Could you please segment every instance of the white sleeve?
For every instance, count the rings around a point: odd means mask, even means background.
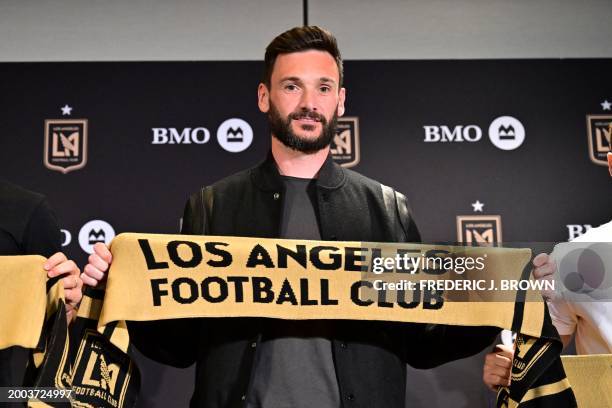
[[[547,302],[553,325],[555,326],[560,335],[571,335],[575,333],[577,322],[577,316],[570,304],[562,299],[555,299],[555,300]]]

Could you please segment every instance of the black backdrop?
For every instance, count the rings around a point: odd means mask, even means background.
[[[503,241],[567,241],[571,230],[580,231],[586,225],[598,225],[612,218],[612,184],[606,168],[590,160],[587,115],[602,115],[599,125],[612,122],[612,113],[603,102],[612,100],[612,59],[581,60],[346,61],[347,115],[359,120],[360,160],[354,169],[406,193],[411,201],[425,241],[455,241],[457,236],[456,217],[460,215],[501,215]],[[108,222],[117,233],[128,231],[171,233],[178,231],[183,206],[189,194],[202,186],[260,161],[270,146],[265,118],[256,107],[256,90],[262,67],[262,62],[99,62],[91,63],[0,63],[0,121],[3,133],[0,142],[1,177],[47,195],[71,241],[64,250],[83,267],[87,256],[77,242],[81,226],[94,218]],[[411,398],[431,406],[479,406],[487,403],[480,381],[482,359],[476,357],[416,376],[409,383]],[[45,167],[45,120],[87,119],[87,159],[83,168],[64,173]],[[166,371],[162,386],[155,386],[157,366],[146,361],[145,388],[149,405],[184,404],[190,371]],[[242,153],[229,153],[221,147],[216,138],[218,126],[228,118],[240,118],[249,123],[254,135],[252,144]],[[500,115],[517,118],[525,129],[525,140],[516,150],[500,150],[489,140],[488,127]],[[153,128],[193,129],[204,126],[210,133],[210,140],[203,144],[153,144]],[[472,126],[466,135],[472,138],[479,127],[483,135],[479,141],[426,142],[425,125],[450,128]],[[472,202],[484,203],[483,212],[473,212]],[[72,107],[70,116],[61,112],[64,106]],[[164,389],[165,397],[152,402]]]

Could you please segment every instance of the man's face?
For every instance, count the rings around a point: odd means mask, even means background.
[[[261,111],[268,114],[272,134],[288,147],[307,153],[311,153],[321,150],[329,145],[335,133],[336,119],[344,114],[345,89],[339,87],[339,72],[334,58],[327,52],[314,50],[279,55],[276,60],[270,82],[270,89],[261,83],[258,90],[258,104]]]
[[[286,146],[298,151],[305,153],[314,153],[329,146],[334,137],[337,123],[337,110],[333,115],[329,123],[324,116],[314,111],[300,111],[290,113],[286,118],[282,117],[278,109],[274,103],[270,102],[270,108],[268,114],[269,125],[272,134]],[[294,132],[294,123],[302,121],[304,119],[311,119],[316,122],[321,124],[321,129],[318,136],[314,137],[305,137]],[[305,130],[314,130],[314,125],[307,124],[300,126]]]

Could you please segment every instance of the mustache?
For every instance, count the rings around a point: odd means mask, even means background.
[[[326,123],[326,120],[324,116],[315,111],[311,110],[301,110],[303,111],[294,112],[289,115],[290,120],[310,119],[315,120],[319,122]]]

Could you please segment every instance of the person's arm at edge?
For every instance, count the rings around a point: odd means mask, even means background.
[[[61,251],[61,233],[57,219],[47,200],[43,197],[31,213],[25,228],[22,242],[24,254],[38,254],[48,258],[44,265],[46,271],[49,278],[65,275],[62,279],[64,290],[67,319],[70,324],[76,316],[78,305],[82,297],[82,287],[83,283],[80,277],[80,271],[75,262],[67,258]]]

